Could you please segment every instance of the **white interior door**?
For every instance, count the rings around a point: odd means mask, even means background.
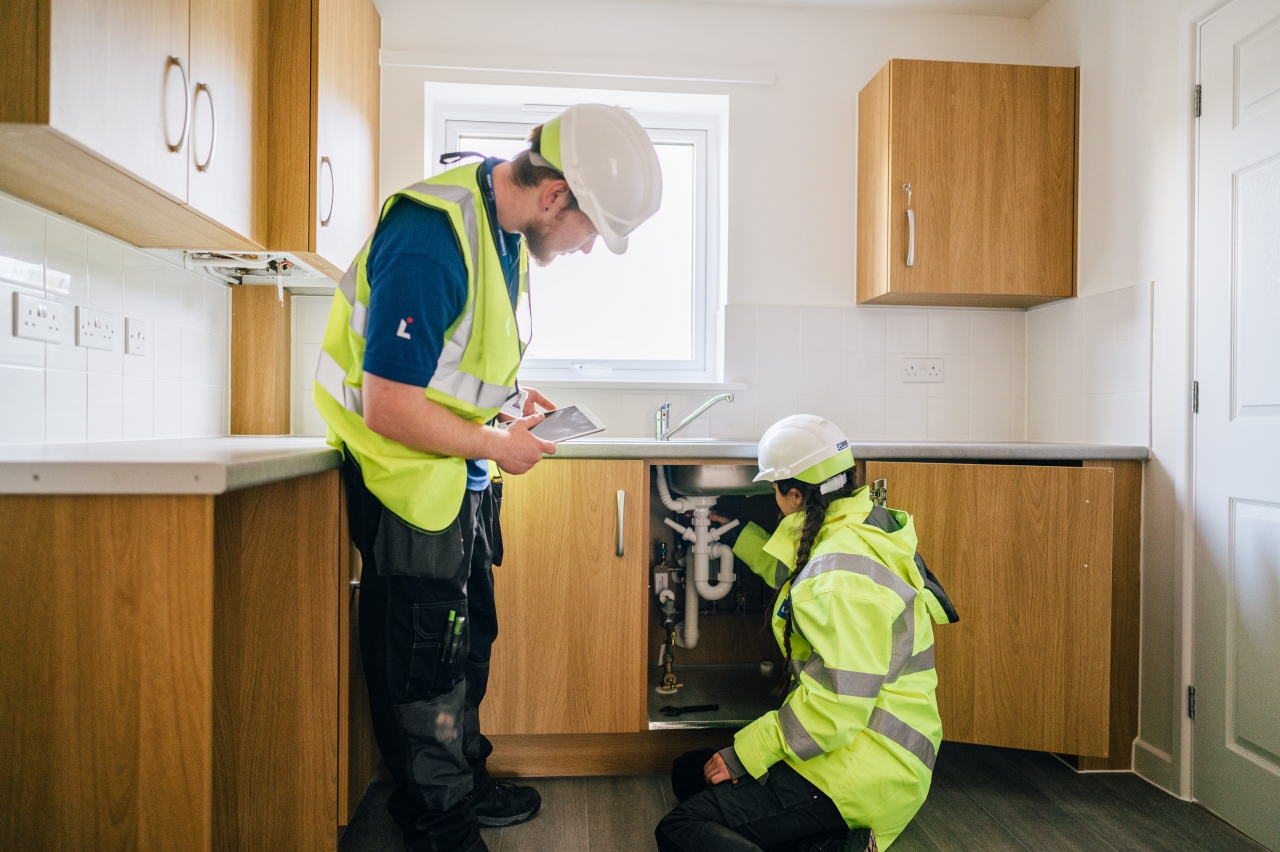
[[[1195,621],[1196,699],[1193,766],[1194,796],[1206,806],[1272,850],[1280,851],[1280,0],[1234,0],[1201,26],[1200,59],[1203,110],[1199,124],[1196,372],[1201,402],[1196,420],[1195,505],[1197,535]]]

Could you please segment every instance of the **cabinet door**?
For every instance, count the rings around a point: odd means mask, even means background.
[[[316,143],[315,242],[315,252],[341,276],[372,232],[376,220],[379,96],[379,73],[380,17],[370,0],[320,0],[317,87]]]
[[[488,695],[481,707],[482,729],[488,734],[549,734],[633,732],[647,730],[645,662],[646,633],[648,483],[644,461],[554,460],[542,462],[524,476],[506,476],[502,521],[505,555],[503,565],[494,569],[500,634],[493,650]],[[624,512],[619,516],[618,492],[625,494]],[[618,555],[620,522],[624,555]]]
[[[269,118],[259,111],[257,64],[260,0],[191,0],[191,117],[190,140],[187,147],[189,166],[189,205],[241,235],[257,236],[253,215],[255,132],[261,132]]]
[[[893,292],[985,296],[984,304],[1000,304],[999,296],[1014,306],[1074,296],[1075,265],[1076,70],[1072,68],[895,60],[891,64],[889,203],[889,288]],[[906,266],[912,232],[908,224],[906,184],[910,184],[914,227],[913,264]],[[965,304],[963,298],[937,302]]]
[[[922,554],[958,608],[960,623],[936,627],[938,696],[945,740],[1101,757],[1108,755],[1112,578],[1113,471],[1109,468],[868,462],[867,480],[888,479],[888,504],[913,514]]]
[[[187,199],[187,131],[189,120],[188,0],[50,0],[49,118],[52,127],[179,201]]]

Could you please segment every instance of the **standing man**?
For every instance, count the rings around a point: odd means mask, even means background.
[[[486,691],[491,647],[497,634],[492,565],[501,563],[500,482],[491,484],[488,458],[506,473],[523,474],[556,448],[529,431],[553,405],[535,389],[520,389],[516,376],[528,339],[528,255],[544,266],[560,254],[589,253],[598,235],[615,254],[625,252],[629,233],[659,209],[662,177],[654,147],[639,123],[622,108],[585,103],[533,130],[529,149],[508,163],[495,158],[455,168],[394,194],[383,206],[379,224],[336,291],[316,374],[314,401],[329,426],[328,442],[344,450],[351,536],[362,554],[360,641],[376,738],[397,787],[387,807],[403,831],[407,852],[484,852],[479,826],[508,826],[534,817],[541,803],[537,790],[490,778],[485,763],[493,747],[479,731],[479,705]]]

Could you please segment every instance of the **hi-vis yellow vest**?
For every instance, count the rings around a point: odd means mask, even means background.
[[[437,368],[426,389],[426,397],[467,420],[482,424],[494,418],[514,389],[526,341],[513,308],[479,184],[479,164],[455,168],[396,193],[383,206],[380,222],[395,203],[418,203],[447,213],[467,269],[468,293],[464,309],[447,330]],[[362,403],[363,363],[370,291],[366,268],[372,235],[335,291],[316,374],[313,397],[328,426],[328,443],[348,451],[360,465],[367,487],[388,509],[407,522],[430,532],[446,528],[458,514],[465,491],[467,477],[465,460],[417,451],[377,434],[365,425]],[[528,305],[527,252],[522,240],[519,264],[519,311]]]
[[[891,533],[865,522],[875,508],[865,487],[830,506],[808,563],[797,575],[795,549],[804,513],[787,516],[760,553],[751,554],[748,564],[772,586],[782,586],[780,599],[793,608],[792,661],[795,684],[780,710],[766,714],[736,734],[734,746],[737,761],[752,777],[760,777],[773,763],[784,761],[831,797],[850,826],[871,826],[883,850],[901,833],[923,803],[928,792],[942,728],[935,697],[933,620],[945,623],[946,617],[915,564],[916,534],[909,515],[892,510],[898,529]],[[781,646],[786,617],[775,611],[772,628]]]

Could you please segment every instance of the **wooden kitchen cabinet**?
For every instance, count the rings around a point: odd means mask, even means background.
[[[867,480],[887,479],[889,505],[914,515],[921,553],[942,582],[960,614],[960,623],[936,627],[938,698],[945,739],[1074,755],[1082,769],[1130,768],[1130,747],[1137,733],[1138,593],[1141,470],[1139,462],[1087,462],[1082,466],[871,462],[866,463]]]
[[[372,232],[377,221],[380,72],[379,61],[381,22],[372,0],[271,0],[271,32],[277,34],[268,57],[270,100],[273,105],[268,193],[275,203],[269,213],[267,241],[271,249],[295,253],[335,280],[339,280]]]
[[[502,522],[505,556],[502,565],[494,569],[500,631],[494,648],[487,696],[481,707],[482,731],[495,738],[495,762],[503,763],[504,735],[612,734],[647,731],[646,640],[649,481],[647,464],[640,460],[546,460],[522,476],[505,476]],[[618,492],[625,494],[623,511],[619,511]]]
[[[256,250],[247,201],[254,186],[251,122],[255,121],[257,0],[15,0],[0,25],[0,179],[1,190],[141,246],[238,250]],[[207,174],[195,166],[206,161],[214,139],[210,103],[216,104],[219,142]],[[192,124],[201,145],[192,145]]]
[[[141,852],[276,849],[333,852],[339,822],[346,822],[340,765],[340,622],[349,594],[339,475],[334,470],[215,495],[0,495],[0,548],[16,557],[0,577],[0,595],[11,604],[0,628],[0,849],[133,849]]]
[[[858,96],[857,303],[1023,307],[1074,296],[1078,138],[1078,69],[894,59],[884,66]]]

